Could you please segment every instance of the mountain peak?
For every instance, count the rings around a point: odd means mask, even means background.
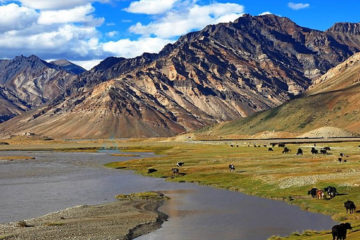
[[[69,73],[76,74],[80,74],[86,71],[85,69],[80,66],[77,65],[65,59],[59,59],[61,60],[57,60],[50,62],[50,63],[59,67],[63,70],[64,70]]]
[[[360,23],[353,23],[345,22],[341,22],[339,23],[335,23],[332,27],[327,30],[327,32],[337,32],[351,34],[356,35],[360,35]]]

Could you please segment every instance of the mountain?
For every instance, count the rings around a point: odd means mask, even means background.
[[[15,95],[14,93],[9,90],[5,88],[0,87],[0,123],[4,121],[6,121],[15,116],[29,109],[29,106]]]
[[[331,69],[325,74],[316,80],[303,97],[292,100],[279,107],[270,110],[255,114],[248,118],[228,122],[202,129],[195,134],[203,137],[216,136],[246,136],[253,135],[263,137],[304,136],[308,136],[317,131],[321,132],[325,127],[333,131],[337,131],[341,136],[353,135],[360,135],[360,52],[356,54],[337,66]],[[318,136],[322,136],[319,132]]]
[[[109,58],[69,83],[66,91],[45,107],[12,120],[6,124],[10,132],[27,130],[55,137],[135,137],[168,136],[200,128],[207,125],[250,116],[254,113],[276,107],[304,92],[311,84],[313,80],[360,50],[360,36],[354,29],[360,24],[337,24],[323,32],[299,26],[287,18],[272,15],[256,16],[245,15],[233,22],[207,26],[203,30],[185,35],[173,44],[169,44],[158,54],[145,54],[134,59],[116,58]]]
[[[0,97],[1,101],[0,110],[0,122],[8,119],[25,111],[39,106],[53,99],[64,91],[66,84],[75,78],[77,75],[69,73],[60,67],[42,60],[36,56],[33,55],[28,57],[20,56],[10,60],[0,60]]]
[[[63,59],[59,60],[51,61],[50,63],[59,67],[69,73],[78,75],[86,71],[85,69],[67,60]]]

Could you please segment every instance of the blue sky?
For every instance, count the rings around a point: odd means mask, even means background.
[[[29,55],[34,54],[46,60],[65,58],[88,68],[109,56],[135,57],[144,52],[158,52],[167,43],[176,41],[178,37],[188,32],[202,29],[205,25],[231,21],[246,13],[257,15],[267,12],[290,18],[299,25],[324,31],[336,22],[360,22],[360,0],[326,0],[293,1],[281,0],[194,0],[20,0],[16,1],[6,0],[0,0],[0,58],[11,58],[17,55]]]

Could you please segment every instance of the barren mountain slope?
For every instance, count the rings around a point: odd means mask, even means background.
[[[360,84],[359,80],[360,64],[359,57],[359,53],[351,57],[346,61],[331,69],[325,74],[317,80],[304,97],[298,98],[290,101],[279,107],[253,115],[253,116],[241,120],[231,121],[201,130],[196,134],[199,136],[211,135],[209,136],[252,135],[264,132],[285,132],[292,133],[292,136],[304,136],[303,133],[324,127],[336,127],[347,131],[356,135],[360,135]],[[347,132],[346,136],[350,135]]]
[[[10,60],[0,60],[0,84],[2,104],[0,106],[0,119],[5,120],[10,117],[18,114],[25,110],[40,106],[48,101],[53,99],[65,90],[66,84],[76,77],[76,75],[67,72],[59,66],[48,63],[33,55],[29,57],[20,56]]]
[[[249,15],[245,15],[232,23],[210,25],[201,31],[188,34],[180,38],[176,43],[167,45],[159,54],[145,54],[134,59],[110,58],[91,70],[80,75],[79,79],[74,80],[64,94],[59,97],[47,107],[26,116],[15,119],[6,124],[7,131],[13,133],[28,130],[52,136],[85,137],[131,137],[168,136],[195,129],[210,124],[249,116],[254,113],[278,106],[305,90],[314,78],[360,50],[360,35],[350,29],[335,27],[323,32],[301,27],[286,18],[270,15],[253,17]]]

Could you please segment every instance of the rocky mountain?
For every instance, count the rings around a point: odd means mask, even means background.
[[[336,24],[325,32],[310,29],[299,26],[287,18],[272,15],[256,16],[245,15],[233,22],[211,25],[198,32],[190,33],[180,38],[176,43],[167,45],[159,54],[145,54],[134,59],[108,58],[91,70],[82,74],[70,84],[66,91],[48,106],[10,121],[6,126],[11,126],[18,122],[16,131],[30,130],[37,133],[57,137],[135,137],[168,136],[195,129],[211,124],[250,116],[256,112],[279,106],[293,97],[302,93],[310,86],[313,80],[354,53],[360,51],[360,35],[354,30],[358,24]]]
[[[325,74],[316,80],[303,97],[292,100],[279,107],[255,114],[251,117],[219,124],[211,127],[205,128],[197,132],[196,135],[201,138],[217,137],[221,136],[226,137],[252,136],[269,137],[309,136],[309,134],[318,132],[316,136],[323,136],[325,127],[330,130],[330,134],[336,132],[341,136],[356,135],[360,135],[360,52],[356,54],[337,66],[331,69]]]
[[[22,112],[39,106],[53,99],[63,92],[68,82],[72,81],[76,78],[77,74],[70,73],[62,67],[42,60],[36,56],[33,55],[28,57],[20,56],[10,60],[0,60],[0,97],[1,101],[0,110],[0,122],[8,119]]]
[[[63,59],[59,60],[51,61],[50,63],[57,66],[66,71],[69,73],[75,74],[77,75],[82,73],[86,71],[85,69],[67,60]]]

